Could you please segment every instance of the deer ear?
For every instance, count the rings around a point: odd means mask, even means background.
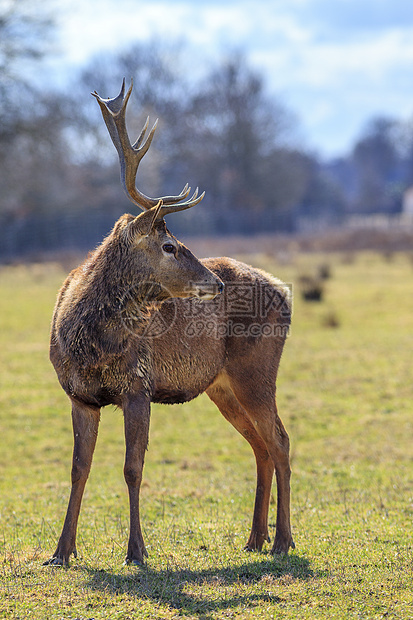
[[[156,221],[157,221],[160,210],[162,206],[162,200],[160,200],[157,205],[139,215],[130,223],[128,231],[128,235],[130,239],[134,238],[137,236],[142,238],[150,234]]]

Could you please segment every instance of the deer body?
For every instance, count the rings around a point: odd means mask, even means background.
[[[74,442],[71,495],[62,533],[55,552],[47,564],[67,564],[72,553],[76,554],[76,530],[82,497],[90,469],[97,436],[101,407],[111,404],[121,407],[124,415],[126,450],[124,470],[130,501],[130,533],[126,562],[141,564],[146,554],[139,519],[139,492],[148,437],[151,402],[174,403],[189,401],[205,391],[228,421],[249,441],[255,455],[257,468],[257,488],[251,532],[246,546],[248,550],[260,550],[268,537],[268,513],[273,474],[275,469],[278,489],[276,533],[272,553],[286,552],[293,544],[289,516],[289,440],[277,412],[275,400],[276,375],[291,315],[288,289],[272,276],[228,258],[199,260],[167,230],[162,216],[200,202],[196,194],[186,203],[179,202],[190,192],[186,189],[178,196],[157,201],[144,197],[135,189],[127,192],[140,204],[145,200],[152,201],[139,216],[126,215],[119,219],[110,234],[88,260],[70,274],[59,293],[52,322],[50,356],[61,384],[71,401]],[[101,108],[124,113],[126,102],[121,91],[119,98],[101,103]],[[111,121],[104,118],[113,132]]]

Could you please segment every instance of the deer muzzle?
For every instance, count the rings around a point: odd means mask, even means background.
[[[224,283],[219,279],[217,278],[215,283],[207,284],[195,284],[195,294],[194,296],[201,300],[212,300],[218,295],[222,293],[225,287]]]

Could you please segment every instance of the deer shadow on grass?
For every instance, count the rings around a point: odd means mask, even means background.
[[[285,600],[277,595],[277,580],[307,580],[314,576],[308,560],[296,555],[263,558],[257,561],[247,561],[234,567],[214,568],[195,570],[180,568],[172,568],[156,570],[148,566],[117,572],[85,568],[89,581],[85,586],[95,591],[100,591],[117,596],[130,595],[154,602],[158,605],[164,605],[184,615],[192,616],[196,614],[205,620],[210,620],[214,612],[224,611],[242,605],[254,606],[263,603],[281,604]],[[260,586],[253,591],[253,586]]]

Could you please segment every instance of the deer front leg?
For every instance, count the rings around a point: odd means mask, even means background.
[[[68,507],[62,531],[57,547],[52,557],[43,564],[47,565],[60,565],[67,566],[72,552],[77,558],[76,545],[76,538],[77,524],[84,490],[90,470],[97,437],[101,409],[72,401],[72,420],[74,439],[74,444],[71,476],[72,486]]]
[[[126,451],[125,457],[124,474],[125,480],[128,487],[130,507],[130,533],[127,554],[125,560],[127,564],[143,565],[144,557],[148,556],[144,543],[140,524],[139,505],[139,498],[145,452],[147,448],[150,416],[150,399],[145,393],[126,398],[122,405],[124,416]]]

